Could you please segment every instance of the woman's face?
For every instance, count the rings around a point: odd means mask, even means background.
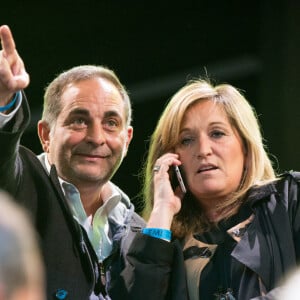
[[[241,181],[245,162],[245,153],[242,141],[237,132],[231,125],[225,113],[220,107],[210,100],[205,100],[194,104],[187,111],[181,127],[178,146],[176,146],[175,151],[179,155],[185,175],[186,182],[189,190],[203,205],[214,205],[224,200],[231,193],[237,190]]]

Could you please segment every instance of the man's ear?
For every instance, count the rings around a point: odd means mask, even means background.
[[[50,142],[50,129],[49,124],[42,120],[41,119],[38,123],[37,127],[38,131],[38,135],[44,152],[48,153],[49,152]]]
[[[133,137],[133,128],[132,126],[128,126],[127,131],[127,135],[124,149],[123,153],[123,157],[125,157],[127,153],[129,145]]]
[[[127,131],[127,140],[126,145],[128,150],[128,148],[130,143],[133,137],[133,128],[132,126],[128,126]]]

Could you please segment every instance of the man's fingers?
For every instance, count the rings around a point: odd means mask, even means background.
[[[8,91],[14,92],[18,91],[27,87],[30,81],[30,79],[28,74],[24,69],[23,71],[19,73],[20,74],[14,76],[11,72],[1,72],[0,70],[0,78],[1,76],[0,85],[0,90],[1,88],[1,87],[5,87],[5,89],[10,90]]]
[[[4,25],[0,27],[0,33],[1,43],[3,51],[4,56],[8,56],[14,54],[15,50],[16,49],[14,40],[11,32],[8,26],[6,25]]]
[[[0,76],[1,74],[0,82],[0,86],[4,87],[8,90],[14,92],[23,89],[28,86],[29,82],[29,76],[25,69],[24,64],[15,47],[15,43],[11,31],[7,25],[0,26],[0,35],[2,47],[3,48],[0,52]]]
[[[16,91],[23,89],[25,89],[28,85],[30,81],[30,79],[28,73],[24,72],[23,73],[17,76],[15,76],[16,85],[15,90]]]

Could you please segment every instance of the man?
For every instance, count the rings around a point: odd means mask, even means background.
[[[134,211],[133,206],[126,195],[110,181],[125,156],[134,131],[130,125],[131,115],[130,101],[125,89],[111,70],[96,66],[81,66],[73,68],[61,74],[47,87],[44,98],[44,107],[42,119],[38,124],[38,133],[44,152],[38,158],[29,150],[19,145],[20,139],[29,121],[29,110],[25,95],[20,91],[28,86],[29,78],[22,60],[16,50],[14,41],[8,26],[0,26],[2,49],[0,53],[0,139],[2,146],[0,150],[0,187],[8,191],[29,210],[41,240],[41,246],[46,268],[47,299],[110,299],[110,293],[116,299],[122,299],[120,286],[123,284],[122,271],[126,266],[125,256],[131,240],[136,231],[144,225],[143,221]]]
[[[6,193],[2,191],[0,193],[0,300],[41,300],[45,299],[44,282],[44,271],[40,252],[36,235],[27,214],[25,210],[12,201],[11,197]]]

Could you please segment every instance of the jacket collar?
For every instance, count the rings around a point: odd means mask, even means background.
[[[255,186],[250,189],[246,197],[249,202],[251,207],[253,207],[259,202],[272,194],[277,193],[277,189],[275,183],[278,181],[272,181],[272,182],[259,186]]]
[[[268,267],[272,265],[272,258],[269,252],[269,246],[266,239],[265,234],[261,228],[261,223],[258,214],[256,210],[257,205],[270,198],[271,194],[277,194],[278,190],[276,186],[276,182],[271,182],[262,186],[258,186],[254,187],[250,190],[247,198],[254,212],[254,217],[251,223],[248,227],[241,239],[232,252],[232,256],[252,270],[257,273],[266,287],[269,288],[271,285],[270,271],[270,267]]]

